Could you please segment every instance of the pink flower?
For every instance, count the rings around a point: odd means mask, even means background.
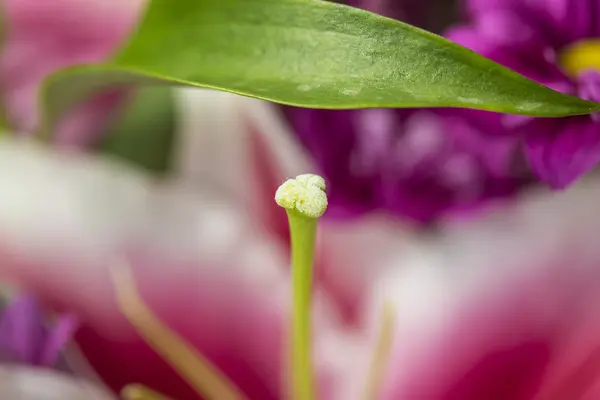
[[[188,158],[179,151],[179,181],[158,182],[137,171],[87,156],[49,154],[28,144],[5,141],[0,148],[0,228],[1,276],[41,296],[54,310],[74,312],[83,324],[75,341],[95,372],[115,391],[136,381],[178,399],[198,398],[183,380],[140,338],[118,308],[107,269],[121,258],[131,265],[143,299],[161,320],[181,335],[230,378],[251,399],[284,399],[288,378],[284,361],[289,303],[286,238],[277,231],[280,209],[268,206],[266,176],[294,175],[293,168],[310,168],[309,160],[293,150],[295,146],[286,136],[271,135],[273,120],[262,102],[206,92],[185,92],[183,148],[188,149]],[[600,195],[600,186],[592,180],[557,195],[539,194],[520,205],[429,239],[420,238],[410,247],[398,239],[403,236],[391,228],[387,240],[396,246],[394,252],[364,240],[350,241],[324,224],[321,231],[321,269],[331,274],[317,274],[315,308],[315,363],[319,385],[319,400],[350,400],[362,397],[367,381],[375,399],[465,400],[496,399],[595,399],[599,393],[596,375],[599,321],[596,310],[598,274],[598,224],[593,217]],[[216,135],[187,135],[198,128],[210,133],[196,119],[212,126]],[[368,237],[368,230],[357,229],[350,237]],[[233,157],[220,158],[220,149]]]
[[[600,196],[600,185],[595,180],[555,196],[544,194],[527,201],[516,211],[494,215],[465,229],[448,231],[440,238],[418,245],[405,263],[406,268],[384,276],[374,290],[378,298],[374,311],[386,303],[391,304],[398,322],[380,399],[459,400],[542,400],[580,400],[600,398],[599,352],[600,323],[598,287],[600,283],[600,251],[596,241],[600,227],[594,216]]]
[[[43,79],[60,68],[79,63],[98,62],[107,59],[127,37],[145,4],[145,0],[57,0],[49,1],[21,0],[8,0],[3,3],[7,29],[5,41],[0,56],[0,84],[2,88],[2,98],[9,117],[16,130],[31,133],[39,122],[39,110],[37,104],[37,94]],[[99,132],[108,115],[122,97],[121,92],[111,92],[99,96],[81,107],[59,126],[57,141],[65,145],[79,146],[91,143]]]
[[[236,197],[227,189],[228,180],[217,177],[213,187],[205,179],[201,188],[193,188],[184,182],[157,182],[144,174],[113,163],[83,155],[52,154],[26,143],[17,144],[5,141],[0,148],[0,189],[0,230],[1,278],[41,297],[50,308],[75,314],[82,325],[75,337],[80,351],[99,378],[115,392],[127,385],[139,382],[175,399],[199,398],[177,373],[139,337],[118,306],[109,276],[109,268],[122,260],[130,264],[144,301],[161,320],[189,342],[225,374],[251,399],[284,399],[289,379],[285,362],[289,303],[288,249],[265,221],[272,220],[253,206],[252,196]],[[342,286],[330,291],[326,279],[318,278],[315,291],[314,314],[314,348],[320,399],[339,399],[344,386],[342,370],[352,365],[351,350],[339,340],[354,333],[343,316],[346,308],[357,309],[361,292],[353,300],[345,290],[366,287],[368,274],[348,263],[350,279],[341,278]],[[323,254],[330,254],[329,263],[342,251],[332,249],[335,235],[323,239]],[[268,200],[275,212],[283,212],[273,203],[272,194]],[[350,244],[360,257],[363,247]],[[345,246],[346,260],[355,262]],[[341,266],[328,271],[343,272]],[[370,269],[377,271],[377,264],[370,264]],[[358,276],[366,281],[358,285]]]

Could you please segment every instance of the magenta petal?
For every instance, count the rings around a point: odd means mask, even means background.
[[[52,366],[56,364],[59,359],[61,351],[72,338],[78,322],[71,316],[60,316],[54,328],[47,328],[46,323],[46,315],[38,301],[34,296],[22,295],[11,302],[4,311],[0,323],[0,348],[7,352],[11,361],[20,362],[28,364]]]
[[[4,311],[0,324],[0,347],[7,351],[20,361],[30,364],[36,364],[42,347],[45,336],[44,321],[44,314],[39,304],[35,298],[31,296],[22,296],[11,302]]]
[[[416,4],[411,4],[417,2],[409,0],[400,2],[395,0],[353,0],[347,2],[348,5],[360,8],[395,19],[404,21],[408,21],[407,14],[408,9],[414,8]]]
[[[593,35],[594,23],[594,9],[597,8],[597,0],[532,0],[530,6],[535,14],[547,21],[548,25],[561,35],[565,41],[573,41]]]
[[[466,10],[469,15],[476,19],[494,12],[510,10],[531,21],[535,21],[539,24],[543,34],[556,40],[556,44],[565,44],[585,37],[597,35],[596,28],[593,22],[595,17],[600,11],[597,7],[597,0],[530,0],[526,1],[520,0],[467,0]]]
[[[444,36],[449,39],[480,54],[487,54],[494,50],[494,46],[485,39],[478,31],[475,27],[469,26],[457,26],[447,30]]]
[[[586,117],[574,117],[558,121],[554,120],[537,120],[528,126],[527,130],[535,129],[535,133],[527,132],[526,141],[526,151],[532,168],[537,175],[544,181],[556,188],[564,188],[570,184],[576,179],[594,167],[600,160],[600,125]]]
[[[477,20],[478,33],[485,36],[489,40],[498,45],[513,46],[518,45],[531,44],[535,45],[543,40],[541,33],[532,22],[521,15],[514,10],[500,10],[498,11],[488,12],[479,16]]]
[[[596,71],[585,71],[579,75],[578,79],[579,85],[578,87],[579,91],[579,96],[585,99],[592,101],[600,101],[600,74]]]
[[[465,0],[467,11],[472,15],[476,16],[480,13],[501,9],[505,9],[517,6],[524,2],[521,0]]]
[[[78,319],[71,315],[61,315],[56,322],[54,327],[48,332],[39,356],[39,365],[51,366],[55,365],[59,359],[62,351],[65,347],[72,339],[79,325]]]

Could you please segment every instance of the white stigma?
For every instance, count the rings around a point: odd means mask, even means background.
[[[305,216],[312,218],[318,218],[324,214],[328,204],[327,197],[325,191],[326,186],[325,181],[322,177],[314,174],[302,174],[293,179],[289,179],[278,188],[275,195],[275,200],[280,206],[289,210],[295,210]]]

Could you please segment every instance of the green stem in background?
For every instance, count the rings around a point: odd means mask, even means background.
[[[291,239],[291,261],[293,285],[293,314],[291,330],[292,339],[291,352],[292,400],[315,400],[314,376],[312,368],[311,331],[311,302],[314,248],[318,219],[325,211],[327,207],[327,198],[325,192],[325,182],[319,175],[305,174],[287,181],[279,187],[275,196],[276,202],[287,210]]]
[[[0,138],[8,135],[9,134],[14,134],[14,128],[8,116],[8,113],[5,104],[5,99],[0,96]],[[3,2],[0,6],[0,51],[4,51],[4,46],[6,35],[6,21],[5,16],[4,5]],[[0,87],[0,93],[4,93],[3,87]]]
[[[207,358],[203,355],[162,321],[144,301],[139,292],[132,272],[128,265],[124,263],[112,266],[110,270],[119,309],[144,341],[159,355],[197,392],[200,397],[209,400],[247,400],[245,394]],[[146,398],[146,400],[154,400],[159,394],[137,386],[127,388],[124,393],[126,399]]]
[[[8,116],[7,110],[2,101],[2,99],[0,99],[0,136],[14,135],[14,128]]]

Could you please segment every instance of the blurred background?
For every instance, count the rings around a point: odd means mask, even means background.
[[[132,384],[141,384],[174,400],[203,399],[135,330],[119,305],[109,269],[124,262],[130,267],[146,306],[229,378],[251,400],[285,399],[286,375],[285,353],[291,296],[289,270],[290,244],[286,214],[273,200],[277,187],[287,179],[306,172],[321,174],[326,180],[330,207],[319,223],[314,276],[313,337],[319,399],[480,400],[600,400],[599,360],[600,336],[599,288],[600,187],[595,166],[600,159],[600,127],[597,116],[539,119],[459,109],[373,109],[332,111],[289,107],[221,92],[171,87],[118,87],[78,105],[43,143],[35,135],[41,116],[36,96],[44,77],[72,64],[105,61],[125,42],[147,5],[144,0],[3,0],[4,43],[0,51],[0,93],[4,134],[0,143],[0,275],[3,309],[0,319],[0,399],[110,399]],[[363,0],[347,4],[397,19],[446,37],[557,91],[600,101],[600,0]],[[168,399],[133,390],[122,395],[129,399]]]

